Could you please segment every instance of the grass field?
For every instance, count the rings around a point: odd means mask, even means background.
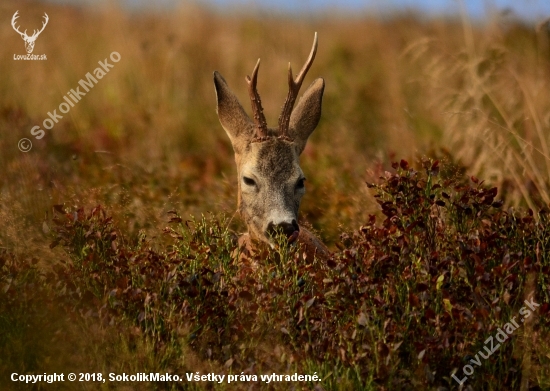
[[[398,15],[382,20],[366,16],[320,15],[293,17],[245,10],[223,15],[189,2],[170,12],[131,12],[109,5],[94,9],[7,0],[0,5],[1,20],[8,21],[19,8],[21,29],[38,27],[45,11],[51,20],[37,40],[33,54],[47,54],[47,61],[13,60],[14,54],[25,54],[24,42],[6,22],[0,28],[0,371],[1,389],[118,390],[211,389],[414,390],[419,389],[550,390],[549,306],[550,234],[545,209],[550,202],[550,36],[547,24],[525,25],[502,13],[480,25],[465,18],[428,20],[416,15]],[[322,119],[300,160],[308,184],[301,208],[301,223],[314,229],[335,254],[331,262],[307,264],[298,249],[253,254],[248,262],[238,263],[232,232],[245,232],[236,212],[236,173],[231,145],[216,116],[213,71],[218,69],[248,110],[245,78],[260,56],[262,61],[258,85],[268,123],[274,127],[287,91],[286,71],[289,60],[297,70],[307,56],[315,30],[319,35],[319,51],[304,85],[321,76],[326,82]],[[316,373],[322,381],[291,383],[236,382],[229,384],[185,382],[93,382],[28,385],[8,380],[14,374],[66,373],[210,373],[240,375]],[[520,313],[526,299],[541,304],[489,358],[472,367],[474,372],[461,387],[452,377],[464,378],[463,368],[482,350],[486,340]],[[49,130],[42,124],[77,84],[106,59],[114,66]],[[32,150],[24,154],[17,147],[22,137],[32,140]],[[30,132],[38,124],[46,134],[38,140]],[[121,54],[118,63],[109,59],[112,52]]]

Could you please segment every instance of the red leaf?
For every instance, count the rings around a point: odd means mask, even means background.
[[[241,298],[247,301],[251,301],[254,297],[249,291],[241,291],[239,294],[239,298]]]
[[[408,299],[409,300],[409,304],[413,307],[419,307],[420,303],[418,296],[412,293],[410,293]]]

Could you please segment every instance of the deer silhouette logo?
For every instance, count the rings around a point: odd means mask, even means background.
[[[46,12],[43,16],[45,20],[40,30],[34,30],[32,36],[27,35],[26,30],[23,32],[19,31],[19,29],[16,25],[16,20],[19,16],[17,10],[11,19],[11,24],[14,30],[19,33],[25,42],[25,47],[28,54],[32,53],[34,48],[35,42],[37,38],[44,29],[48,22],[49,18]]]

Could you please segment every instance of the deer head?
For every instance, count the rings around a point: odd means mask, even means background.
[[[234,149],[238,175],[238,202],[239,212],[247,224],[249,233],[253,239],[260,240],[272,245],[275,233],[279,231],[285,234],[292,243],[297,237],[300,229],[297,221],[300,204],[305,191],[305,177],[299,165],[299,157],[305,147],[308,138],[318,124],[321,114],[322,97],[324,89],[324,80],[320,77],[312,83],[293,110],[301,85],[315,57],[317,48],[317,33],[315,33],[313,45],[308,59],[295,79],[289,62],[288,71],[289,91],[279,119],[278,129],[268,128],[256,86],[260,61],[258,60],[251,77],[247,76],[248,91],[252,106],[253,120],[248,116],[222,76],[218,72],[214,72],[214,81],[217,97],[217,110],[220,123],[228,135]]]
[[[25,47],[28,54],[32,53],[35,43],[36,39],[44,29],[48,22],[49,18],[45,12],[44,17],[45,21],[44,21],[41,30],[34,30],[33,35],[29,37],[26,33],[27,30],[21,33],[15,23],[17,18],[19,17],[17,10],[11,19],[11,24],[14,30],[19,33],[25,42]]]

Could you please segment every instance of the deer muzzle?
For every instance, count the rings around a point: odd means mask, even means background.
[[[299,226],[294,218],[291,222],[282,222],[275,224],[272,222],[269,223],[267,227],[266,233],[268,237],[275,238],[279,234],[283,234],[287,239],[289,243],[293,243],[298,238],[299,232]]]

